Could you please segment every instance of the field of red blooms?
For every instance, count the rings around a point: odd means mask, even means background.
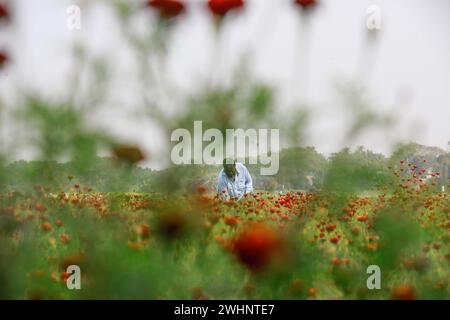
[[[450,252],[450,195],[433,189],[434,179],[426,181],[411,166],[403,162],[398,170],[399,184],[394,192],[355,196],[325,193],[288,192],[281,194],[258,192],[247,195],[243,200],[222,202],[202,186],[190,195],[156,193],[152,194],[99,193],[74,183],[73,190],[52,194],[37,186],[33,194],[10,193],[1,195],[0,279],[2,283],[0,290],[1,298],[26,299],[95,299],[99,298],[184,299],[440,299],[450,298],[449,276]],[[78,265],[81,271],[81,290],[69,290],[66,285],[68,265]],[[381,288],[369,290],[367,267],[375,264],[381,269]]]

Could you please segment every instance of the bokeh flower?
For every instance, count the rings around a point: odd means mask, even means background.
[[[182,1],[176,0],[151,0],[147,2],[148,6],[157,10],[161,18],[167,19],[174,18],[184,13],[186,9],[184,4]]]
[[[48,222],[43,222],[41,225],[41,229],[45,231],[51,231],[52,229],[52,225]]]
[[[242,0],[209,0],[208,3],[209,10],[215,15],[220,17],[224,17],[229,11],[237,9],[240,9],[244,7],[244,1]]]
[[[60,235],[60,239],[64,244],[68,244],[69,243],[71,239],[69,235],[63,233],[63,234]]]
[[[270,264],[272,259],[282,247],[282,242],[278,233],[274,229],[264,224],[258,223],[249,226],[241,232],[233,242],[233,251],[236,255],[239,261],[254,271],[260,271]]]
[[[10,15],[10,13],[8,7],[4,4],[0,3],[0,21],[9,19]]]
[[[136,228],[137,233],[141,238],[145,239],[149,238],[151,229],[150,230],[150,226],[148,224],[142,223],[144,224],[139,224]]]
[[[295,0],[295,5],[299,6],[303,9],[309,9],[316,6],[317,5],[317,1],[315,0]]]
[[[411,285],[407,284],[403,284],[405,285],[400,285],[396,287],[392,290],[391,299],[396,300],[417,300],[414,288]]]

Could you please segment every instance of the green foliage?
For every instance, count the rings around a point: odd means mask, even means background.
[[[387,160],[383,155],[373,153],[360,147],[352,153],[348,148],[338,153],[333,154],[330,158],[329,168],[325,175],[323,189],[329,191],[351,194],[355,194],[359,193],[363,190],[374,190],[383,186],[388,185],[393,182],[393,178],[387,169]]]

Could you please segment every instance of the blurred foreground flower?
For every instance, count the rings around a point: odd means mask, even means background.
[[[401,285],[394,288],[392,292],[391,297],[393,300],[416,300],[416,295],[413,287],[407,284],[403,285]]]
[[[0,21],[9,19],[10,15],[8,7],[4,4],[0,3]]]
[[[173,212],[167,212],[169,213],[164,213],[159,217],[158,226],[158,231],[164,238],[169,239],[175,239],[179,238],[186,232],[187,226],[187,221],[185,217],[181,214]]]
[[[113,149],[113,152],[117,159],[128,164],[134,165],[145,159],[145,157],[143,153],[138,147],[134,146],[129,146],[125,145],[123,146],[119,146]]]
[[[48,222],[43,222],[41,225],[41,229],[45,231],[51,231],[52,229],[52,225]]]
[[[245,229],[233,242],[233,251],[241,262],[254,271],[260,271],[270,264],[275,255],[279,252],[282,247],[282,242],[279,234],[275,230],[268,226],[263,224],[253,224]]]
[[[209,8],[212,13],[217,16],[222,17],[224,16],[231,10],[243,8],[244,4],[244,0],[209,0],[208,3]]]
[[[8,60],[8,56],[5,51],[0,51],[0,69],[7,63],[9,59]]]
[[[151,0],[147,2],[148,6],[153,8],[157,10],[158,11],[161,18],[167,19],[174,18],[184,13],[185,11],[185,7],[184,3],[178,0]]]
[[[309,9],[317,5],[317,1],[315,0],[295,0],[295,4],[299,6],[303,9]]]

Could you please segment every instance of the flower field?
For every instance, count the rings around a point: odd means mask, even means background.
[[[397,172],[399,183],[392,193],[379,192],[359,196],[317,191],[312,193],[294,191],[282,193],[256,192],[239,201],[221,202],[204,187],[198,187],[194,194],[138,193],[98,193],[75,182],[71,190],[53,194],[38,186],[29,194],[12,192],[0,196],[0,283],[0,297],[11,299],[134,299],[435,299],[448,299],[450,295],[449,281],[450,245],[449,194],[434,190],[433,180],[425,182],[403,160]],[[68,265],[78,265],[81,271],[81,290],[69,290],[66,285]],[[370,290],[367,285],[369,265],[378,265],[381,271],[381,288]]]

